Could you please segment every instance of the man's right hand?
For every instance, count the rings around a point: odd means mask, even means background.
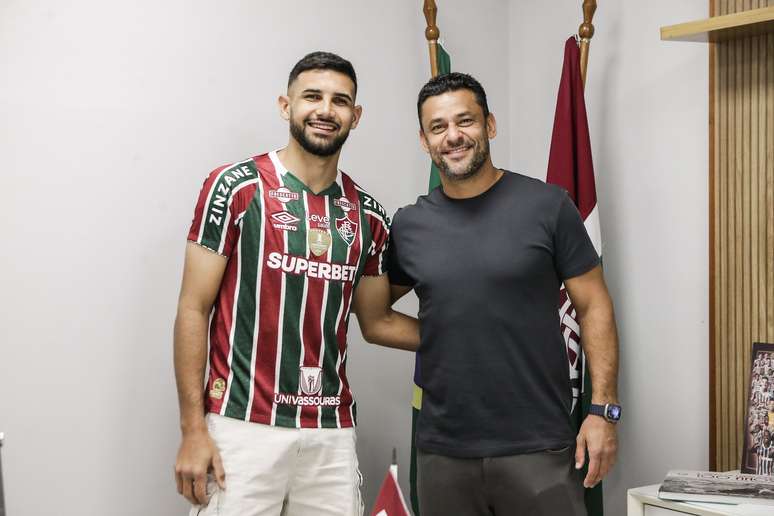
[[[194,505],[204,505],[208,503],[207,490],[207,473],[211,470],[220,489],[225,489],[225,474],[218,450],[208,431],[205,429],[184,434],[178,453],[175,468],[175,474],[178,492]]]

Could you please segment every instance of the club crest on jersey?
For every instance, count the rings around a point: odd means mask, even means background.
[[[308,242],[310,249],[315,256],[321,256],[325,254],[329,248],[332,240],[330,233],[326,230],[318,228],[311,228],[308,232]]]
[[[300,196],[298,192],[293,192],[286,187],[282,186],[274,190],[269,190],[269,197],[278,201],[284,203],[295,200],[299,200]]]
[[[209,395],[211,398],[219,400],[222,399],[226,388],[226,381],[222,378],[217,378],[213,383],[210,392],[209,390]]]
[[[297,230],[296,224],[300,219],[296,217],[292,214],[287,211],[281,211],[283,212],[272,213],[271,218],[276,222],[272,225],[278,229],[293,231]]]
[[[302,393],[308,396],[313,396],[320,393],[322,389],[322,368],[318,367],[300,367],[299,379],[299,383]]]
[[[349,200],[345,197],[341,197],[334,200],[334,205],[340,207],[344,212],[348,212],[351,210],[357,210],[357,205]]]
[[[339,234],[348,246],[351,246],[354,241],[357,229],[357,223],[352,221],[345,215],[344,217],[338,218],[335,221],[336,228]]]

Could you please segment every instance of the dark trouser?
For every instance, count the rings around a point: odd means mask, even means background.
[[[421,516],[586,516],[582,473],[574,469],[574,447],[569,447],[562,450],[491,458],[461,459],[427,453],[418,450],[418,494]]]

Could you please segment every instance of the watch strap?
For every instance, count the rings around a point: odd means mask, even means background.
[[[589,414],[598,416],[603,418],[607,421],[611,423],[617,423],[620,419],[621,409],[620,405],[614,404],[607,404],[603,405],[599,404],[590,404],[589,409]],[[609,414],[611,409],[613,410],[613,414],[617,414],[617,417],[610,417]]]

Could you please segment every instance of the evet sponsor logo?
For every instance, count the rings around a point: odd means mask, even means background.
[[[313,214],[308,217],[309,221],[317,225],[317,227],[325,229],[329,229],[330,221],[330,217],[326,215],[325,216],[321,215]]]
[[[280,253],[278,252],[271,252],[265,264],[272,269],[281,269],[283,272],[298,275],[305,275],[311,278],[325,279],[330,281],[353,282],[357,270],[356,266],[344,264],[312,261],[304,258]]]
[[[278,187],[276,190],[269,190],[269,197],[277,200],[283,203],[295,200],[299,200],[300,196],[298,192],[293,192],[286,187]]]

